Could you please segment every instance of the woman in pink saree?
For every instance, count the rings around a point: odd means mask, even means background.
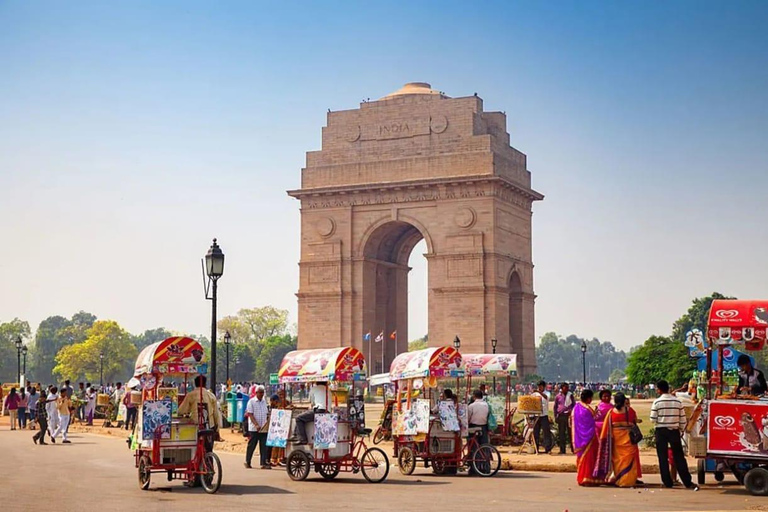
[[[576,403],[572,415],[572,430],[573,450],[577,457],[577,483],[582,486],[595,485],[601,483],[593,478],[598,452],[598,440],[596,434],[594,416],[595,412],[591,405],[593,392],[587,389],[581,392],[580,402]]]
[[[604,389],[599,392],[599,402],[597,406],[595,418],[596,430],[597,435],[599,436],[602,430],[603,423],[606,417],[613,407],[611,403],[611,391]]]

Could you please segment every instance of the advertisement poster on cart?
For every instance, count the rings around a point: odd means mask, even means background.
[[[716,454],[747,456],[763,456],[768,455],[768,403],[755,401],[711,401],[709,405],[708,434],[708,452]]]
[[[270,414],[269,427],[266,445],[272,447],[285,448],[289,434],[291,422],[292,411],[283,409],[272,409]]]
[[[314,420],[315,433],[314,434],[314,449],[330,449],[335,448],[338,441],[338,416],[335,414],[316,414]]]

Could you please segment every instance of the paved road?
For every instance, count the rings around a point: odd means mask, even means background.
[[[113,438],[84,434],[73,434],[71,445],[34,446],[29,432],[2,430],[0,434],[0,453],[3,467],[0,488],[0,507],[1,511],[54,510],[58,512],[81,510],[125,511],[212,510],[241,510],[245,507],[283,511],[330,510],[380,511],[399,510],[424,512],[454,510],[509,510],[514,512],[641,511],[768,510],[768,499],[754,498],[736,484],[706,488],[696,493],[682,489],[664,490],[658,488],[635,490],[609,488],[587,489],[576,486],[573,474],[505,472],[490,480],[464,476],[434,477],[428,470],[420,469],[412,477],[403,477],[394,466],[384,484],[369,484],[358,474],[327,482],[313,475],[306,482],[292,482],[282,470],[247,470],[242,467],[242,455],[221,453],[224,482],[218,494],[210,496],[198,489],[187,489],[177,482],[168,482],[155,474],[150,491],[139,491],[132,456],[124,442]],[[651,476],[648,483],[657,484],[659,478]]]

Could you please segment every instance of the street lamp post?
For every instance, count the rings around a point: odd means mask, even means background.
[[[23,364],[22,368],[23,368],[22,374],[23,373],[25,379],[25,383],[27,381],[26,374],[26,362],[28,350],[28,348],[26,345],[22,347]]]
[[[103,367],[104,355],[102,351],[99,355],[100,361],[100,388],[104,389],[103,388]]]
[[[230,353],[231,335],[227,329],[224,336],[224,341],[226,348],[226,382],[229,390],[230,384],[229,368],[230,364]]]
[[[461,341],[457,334],[453,341],[454,348],[457,350],[459,350],[461,345]]]
[[[21,355],[23,344],[22,338],[19,336],[17,336],[17,340],[15,341],[15,345],[17,349],[17,382],[21,384]]]
[[[223,275],[224,265],[224,255],[215,238],[205,257],[204,270],[208,278],[205,288],[206,299],[212,301],[211,342],[211,380],[209,388],[216,394],[216,365],[217,359],[216,348],[217,344],[216,342],[217,294],[217,283],[219,278]]]
[[[495,356],[496,353],[497,345],[498,342],[496,338],[492,338],[491,341],[492,348],[492,352]],[[496,378],[494,374],[493,381],[493,391],[494,397],[496,394]]]
[[[585,341],[582,341],[581,348],[582,355],[583,375],[583,381],[582,381],[585,387],[586,387],[586,362],[585,355],[586,357],[587,346]]]
[[[238,367],[240,360],[239,356],[235,356],[234,361],[235,368],[234,369],[234,375],[236,382],[239,374],[238,371]]]

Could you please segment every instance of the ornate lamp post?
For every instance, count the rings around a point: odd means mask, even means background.
[[[217,344],[216,332],[217,304],[217,285],[218,279],[222,277],[224,268],[224,255],[215,238],[205,257],[204,270],[208,278],[205,288],[206,299],[212,301],[211,343],[211,379],[209,387],[216,394],[216,374],[217,352],[216,348]]]
[[[17,341],[16,339],[15,344],[17,351],[17,381],[20,385],[21,381],[21,355],[23,344],[22,338],[19,336],[17,336]]]
[[[454,348],[457,350],[459,350],[461,345],[461,341],[457,334],[453,341]]]
[[[495,356],[497,347],[497,342],[498,342],[496,338],[492,338],[491,341],[492,348],[492,352]],[[496,378],[494,374],[493,381],[493,394],[496,395]]]
[[[585,341],[583,339],[581,346],[582,357],[583,371],[583,381],[582,381],[586,388],[586,366],[585,357],[587,349],[587,346]]]
[[[103,369],[104,355],[102,351],[99,355],[100,361],[100,388],[104,389],[103,388]]]
[[[224,337],[224,341],[226,348],[226,377],[227,389],[231,386],[229,374],[230,358],[230,352],[231,336],[229,331],[225,331]]]
[[[28,350],[28,348],[26,345],[21,348],[23,359],[23,367],[22,365],[23,370],[22,372],[24,376],[25,380],[25,384],[26,382],[26,362]]]
[[[239,356],[235,356],[234,361],[234,376],[236,381],[237,381],[239,373],[238,372],[238,366],[240,362],[240,360]]]

